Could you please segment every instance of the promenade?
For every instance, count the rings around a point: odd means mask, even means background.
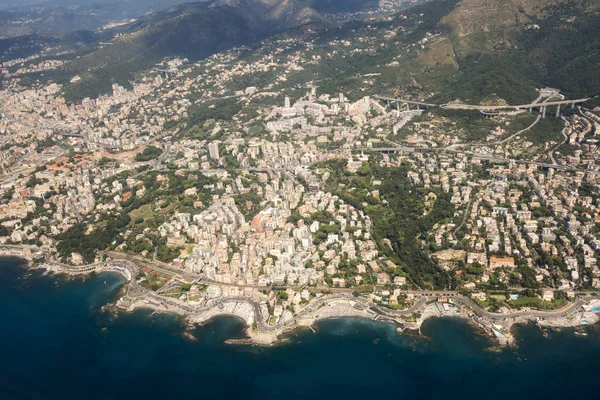
[[[309,327],[321,319],[348,317],[372,319],[376,321],[396,323],[400,331],[407,329],[418,330],[423,322],[431,317],[450,316],[469,319],[503,343],[512,344],[511,326],[515,324],[532,321],[551,326],[573,326],[582,322],[591,323],[598,321],[596,314],[583,308],[592,304],[600,306],[600,298],[585,295],[557,310],[520,310],[504,313],[496,313],[485,310],[469,298],[455,291],[406,290],[401,292],[415,296],[414,304],[408,308],[397,310],[374,303],[370,298],[352,295],[352,289],[339,288],[298,286],[290,285],[277,288],[307,289],[319,295],[297,310],[291,317],[274,319],[265,312],[266,308],[254,298],[227,295],[227,288],[236,287],[241,290],[248,288],[262,290],[269,288],[261,286],[241,286],[210,281],[198,275],[176,269],[164,263],[142,259],[136,256],[115,252],[104,252],[109,257],[105,262],[81,266],[72,266],[58,263],[42,264],[38,267],[54,272],[75,275],[84,275],[92,273],[113,272],[123,275],[129,283],[126,294],[116,303],[119,307],[130,311],[140,308],[150,308],[160,312],[176,313],[186,317],[193,324],[202,324],[219,315],[230,315],[243,319],[247,325],[250,341],[260,344],[267,345],[277,342],[284,333],[299,327]],[[147,267],[181,281],[200,283],[220,288],[223,294],[215,298],[206,297],[199,301],[187,302],[158,294],[139,285],[135,278],[141,267]]]

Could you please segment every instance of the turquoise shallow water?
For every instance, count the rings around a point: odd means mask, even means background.
[[[549,333],[546,338],[535,326],[519,327],[517,348],[497,349],[489,340],[463,321],[451,319],[432,320],[423,327],[424,337],[397,335],[393,326],[358,320],[343,319],[320,322],[316,334],[309,331],[297,331],[287,344],[269,348],[223,344],[226,339],[243,337],[243,324],[234,318],[221,318],[194,331],[197,341],[185,339],[183,322],[175,316],[140,311],[115,317],[101,307],[116,298],[124,279],[116,275],[105,274],[83,281],[44,276],[20,268],[18,259],[0,259],[0,338],[3,344],[0,368],[0,399],[159,399],[192,398],[247,399],[280,398],[295,399],[320,398],[475,399],[563,399],[568,396],[594,399],[599,397],[600,382],[596,363],[600,356],[600,329],[596,326],[586,327],[587,336],[575,335],[571,329]]]

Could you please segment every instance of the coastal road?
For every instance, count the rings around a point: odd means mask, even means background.
[[[189,282],[194,282],[211,285],[226,287],[250,288],[259,290],[274,289],[292,289],[297,291],[305,288],[312,292],[327,292],[345,294],[351,295],[356,289],[351,288],[346,288],[322,286],[311,287],[304,285],[282,285],[270,286],[248,285],[240,285],[233,283],[228,283],[218,282],[207,278],[201,275],[179,269],[174,268],[168,264],[155,260],[151,260],[138,256],[120,252],[112,251],[101,251],[100,253],[108,256],[115,260],[123,260],[131,262],[140,268],[145,267],[170,276],[177,276]],[[458,294],[458,291],[433,290],[404,290],[400,293],[411,294],[417,296],[454,296]]]
[[[464,296],[458,296],[454,299],[456,303],[466,306],[471,309],[474,313],[480,316],[491,319],[501,319],[523,317],[539,318],[556,317],[562,317],[566,316],[584,304],[586,300],[578,299],[562,308],[557,310],[542,311],[538,310],[518,311],[510,313],[493,313],[485,310],[479,306],[472,300]]]
[[[469,298],[461,295],[454,291],[402,291],[402,293],[411,294],[419,296],[414,305],[404,310],[395,310],[380,306],[363,297],[355,297],[345,289],[345,291],[324,295],[313,300],[304,308],[299,311],[293,318],[276,325],[271,325],[266,322],[270,316],[263,314],[260,305],[250,298],[238,296],[234,297],[224,297],[214,300],[210,300],[198,306],[182,303],[175,299],[161,296],[138,285],[133,279],[129,288],[160,304],[166,304],[185,313],[192,314],[199,313],[217,307],[221,308],[228,303],[244,303],[249,305],[253,308],[258,329],[263,332],[270,332],[291,328],[297,325],[299,320],[313,317],[318,311],[322,307],[337,301],[346,301],[358,310],[366,310],[370,309],[380,315],[394,319],[410,316],[423,310],[426,305],[435,301],[440,297],[452,298],[452,303],[469,308],[476,315],[492,320],[499,320],[511,318],[557,318],[567,316],[581,307],[586,301],[580,298],[560,309],[547,311],[535,310],[517,311],[503,314],[486,311]],[[225,284],[209,281],[203,281],[209,284],[220,286],[241,286],[232,284]],[[124,254],[115,252],[106,252],[121,259]],[[168,268],[167,272],[174,275],[183,272]],[[290,287],[301,291],[302,287]],[[261,290],[267,289],[264,287],[255,287]],[[149,268],[156,268],[150,264]],[[331,288],[324,288],[320,290],[327,290]],[[126,258],[137,258],[134,256]],[[147,264],[149,260],[144,260]],[[135,298],[140,298],[137,294]]]

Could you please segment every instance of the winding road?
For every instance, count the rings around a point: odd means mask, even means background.
[[[551,163],[556,164],[556,162],[554,158],[554,152],[560,147],[566,143],[568,139],[568,136],[566,135],[566,131],[569,127],[570,126],[566,126],[562,129],[561,134],[563,135],[564,139],[561,143],[548,152],[548,155],[551,161]],[[565,123],[567,123],[567,122],[564,117],[562,118]]]
[[[385,317],[398,323],[402,323],[401,318],[411,316],[423,312],[428,304],[438,301],[439,297],[449,298],[453,304],[467,308],[480,317],[485,318],[492,322],[516,318],[531,320],[539,318],[556,318],[565,317],[577,311],[589,300],[596,297],[588,296],[584,298],[580,298],[560,309],[547,311],[537,310],[522,310],[506,313],[495,313],[487,311],[476,304],[473,300],[454,291],[402,291],[406,293],[420,295],[412,306],[403,310],[396,310],[381,306],[364,297],[356,297],[349,293],[344,292],[323,295],[311,301],[291,318],[274,325],[268,323],[269,315],[264,315],[258,302],[247,297],[239,296],[225,296],[206,300],[200,304],[183,303],[173,298],[162,296],[139,285],[134,278],[139,270],[139,265],[124,259],[112,259],[103,270],[114,270],[115,266],[128,270],[130,283],[125,298],[133,302],[144,299],[157,306],[164,306],[166,310],[186,315],[199,315],[208,311],[214,311],[210,316],[222,314],[238,316],[235,311],[238,305],[245,304],[253,310],[257,331],[277,336],[286,331],[322,318],[318,313],[321,308],[341,301],[359,311],[372,310],[364,315],[376,319],[377,315]],[[68,272],[69,266],[62,265],[64,272]],[[72,267],[74,273],[80,272],[78,267]],[[224,309],[229,304],[234,305],[229,309]],[[325,315],[326,319],[332,315]],[[219,283],[212,283],[218,285],[223,285]]]
[[[284,331],[298,326],[299,321],[308,318],[319,319],[317,313],[320,308],[338,301],[346,301],[358,310],[372,310],[378,314],[398,321],[399,318],[411,316],[416,313],[422,312],[427,305],[437,300],[438,296],[433,295],[419,297],[412,307],[402,310],[393,310],[378,305],[363,297],[355,297],[351,294],[341,293],[324,295],[312,301],[292,318],[276,325],[267,324],[269,315],[263,315],[260,305],[255,301],[249,298],[240,296],[224,297],[207,301],[200,306],[183,305],[176,300],[160,296],[138,285],[132,280],[131,289],[142,292],[145,297],[162,303],[166,303],[181,310],[185,313],[196,314],[216,308],[222,308],[226,305],[232,303],[238,304],[243,303],[249,305],[253,308],[257,325],[259,332],[265,332]],[[495,321],[516,318],[534,319],[539,318],[556,318],[565,317],[579,309],[590,297],[583,299],[578,299],[560,309],[544,311],[540,310],[521,310],[508,313],[493,313],[482,308],[469,298],[451,291],[453,303],[467,308],[480,317]],[[227,311],[222,314],[229,314]]]

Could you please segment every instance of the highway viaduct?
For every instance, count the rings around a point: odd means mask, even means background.
[[[375,95],[374,98],[384,102],[389,106],[395,104],[397,110],[400,111],[400,104],[404,104],[409,111],[411,106],[415,106],[417,109],[438,107],[443,109],[456,110],[475,110],[487,113],[497,111],[516,111],[527,110],[531,112],[537,108],[544,119],[548,107],[556,106],[556,110],[555,114],[556,118],[560,117],[561,106],[570,106],[574,108],[576,104],[584,103],[590,98],[580,99],[539,102],[517,105],[474,105],[455,103],[436,104],[397,98],[392,98],[383,96]]]
[[[557,170],[572,171],[577,171],[577,168],[570,167],[565,165],[546,163],[527,160],[522,160],[496,157],[491,155],[475,153],[467,151],[460,152],[482,160],[486,160],[495,163],[509,164],[509,163],[513,162],[517,164],[529,164],[544,168],[552,168]],[[395,153],[399,152],[405,154],[416,152],[436,152],[440,154],[449,156],[449,153],[456,153],[459,151],[441,148],[436,149],[434,148],[417,148],[397,146],[396,147],[366,148],[362,150],[369,150],[373,152],[386,153]]]

